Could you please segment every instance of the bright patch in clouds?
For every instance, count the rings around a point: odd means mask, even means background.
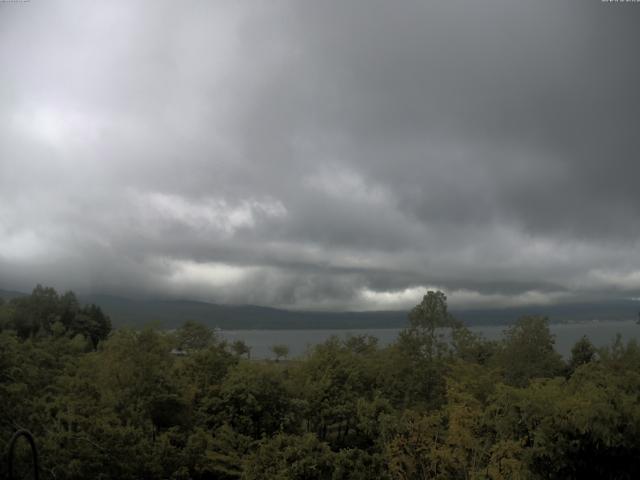
[[[592,288],[612,288],[622,290],[632,290],[636,291],[640,289],[640,270],[625,271],[621,271],[598,269],[594,269],[589,272],[586,277],[586,284]]]
[[[406,309],[419,303],[428,290],[439,290],[435,287],[426,287],[421,286],[393,291],[376,291],[365,288],[358,292],[362,302],[362,307],[368,310],[395,310]]]
[[[175,289],[189,291],[188,289],[206,290],[208,288],[219,288],[232,286],[241,282],[251,275],[254,269],[250,267],[240,267],[222,263],[209,262],[205,263],[199,263],[192,261],[183,261],[173,260],[168,262],[171,273],[168,278],[168,283]]]
[[[317,172],[305,178],[303,182],[306,187],[320,192],[329,197],[346,201],[350,201],[372,205],[384,205],[388,206],[391,200],[391,194],[380,185],[373,184],[365,180],[364,176],[353,170],[334,166],[333,168],[326,167],[321,169]]]
[[[4,232],[0,231],[0,258],[13,262],[32,262],[39,259],[44,256],[50,254],[51,247],[44,241],[33,231],[22,231],[14,233]]]
[[[261,200],[248,199],[233,203],[223,198],[207,198],[199,200],[193,200],[177,195],[158,193],[152,193],[141,195],[136,195],[136,201],[141,210],[141,218],[153,218],[162,223],[170,223],[174,222],[195,230],[213,230],[232,236],[238,229],[255,227],[259,221],[264,220],[280,219],[286,216],[287,210],[280,201],[269,198]]]
[[[449,304],[454,308],[478,308],[501,307],[514,307],[532,305],[548,305],[570,297],[564,292],[543,292],[532,290],[513,295],[497,294],[484,294],[470,289],[448,289],[436,286],[418,286],[405,289],[392,291],[376,291],[369,289],[362,289],[359,293],[362,308],[368,310],[398,310],[409,309],[422,301],[423,296],[430,290],[441,290],[447,295]]]
[[[39,106],[26,108],[13,114],[13,126],[19,133],[56,148],[67,148],[74,145],[85,145],[89,143],[93,143],[99,139],[100,131],[104,126],[96,117],[65,108],[49,106]]]

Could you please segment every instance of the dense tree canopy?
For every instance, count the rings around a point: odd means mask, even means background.
[[[13,298],[5,304],[0,304],[0,329],[11,329],[21,339],[50,336],[66,336],[71,337],[80,335],[87,339],[95,350],[100,341],[106,339],[112,328],[110,319],[104,313],[99,306],[93,304],[81,306],[75,294],[70,291],[60,295],[54,288],[37,285],[30,295]]]
[[[72,292],[59,295],[53,289],[37,286],[32,295],[0,303],[0,449],[18,427],[34,432],[41,452],[41,479],[306,479],[575,479],[589,478],[632,479],[640,474],[640,347],[633,341],[625,344],[619,337],[608,348],[596,349],[586,337],[577,342],[566,362],[556,353],[546,318],[525,317],[506,330],[503,340],[491,342],[473,334],[448,314],[444,294],[430,291],[410,315],[409,325],[394,344],[382,348],[373,337],[331,338],[302,357],[283,361],[285,350],[273,348],[278,360],[250,360],[245,344],[228,345],[205,326],[188,322],[175,332],[120,329],[111,333],[108,318],[97,306],[81,306]],[[0,465],[0,477],[5,477],[5,462]]]

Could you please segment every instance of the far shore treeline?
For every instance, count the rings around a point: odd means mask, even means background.
[[[492,342],[472,332],[449,312],[444,293],[428,291],[421,302],[410,311],[404,329],[393,344],[382,348],[372,336],[332,337],[300,358],[289,358],[286,345],[273,345],[273,360],[252,360],[250,349],[241,341],[230,344],[220,339],[211,327],[190,320],[174,331],[149,328],[113,328],[108,312],[93,304],[83,305],[72,292],[62,294],[40,285],[29,295],[0,300],[0,446],[3,456],[12,433],[24,427],[34,433],[40,456],[40,478],[55,480],[113,479],[132,480],[274,479],[278,480],[461,479],[640,479],[640,346],[614,338],[608,347],[597,349],[586,336],[577,342],[566,362],[555,350],[546,317],[525,315],[505,330],[503,338]],[[15,457],[21,474],[29,475],[27,449],[21,443]],[[5,455],[0,463],[0,479],[8,475]]]

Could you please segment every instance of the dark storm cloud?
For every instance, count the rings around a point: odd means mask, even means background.
[[[178,295],[219,301],[307,308],[404,308],[417,302],[425,288],[444,288],[456,305],[512,305],[640,294],[638,118],[640,67],[637,61],[640,6],[592,1],[451,1],[443,2],[184,2],[113,2],[89,5],[63,1],[0,5],[0,287],[27,288],[38,281],[81,291],[105,291],[136,295]]]

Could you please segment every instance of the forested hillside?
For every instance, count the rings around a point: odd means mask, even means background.
[[[577,343],[568,362],[554,351],[554,342],[544,317],[523,317],[496,343],[474,335],[448,313],[445,295],[431,291],[409,314],[407,325],[395,343],[382,349],[373,337],[334,338],[316,347],[305,358],[253,361],[242,344],[226,345],[209,328],[190,321],[171,334],[158,330],[111,329],[108,317],[96,306],[79,307],[74,295],[39,287],[31,295],[2,302],[0,310],[0,449],[18,427],[34,432],[41,457],[41,479],[71,479],[458,479],[637,478],[640,473],[640,347],[634,342],[613,341],[608,348],[596,350],[586,338]],[[18,452],[20,467],[26,470],[25,452]],[[0,477],[6,476],[6,462],[2,462]],[[275,349],[283,358],[287,349]]]

